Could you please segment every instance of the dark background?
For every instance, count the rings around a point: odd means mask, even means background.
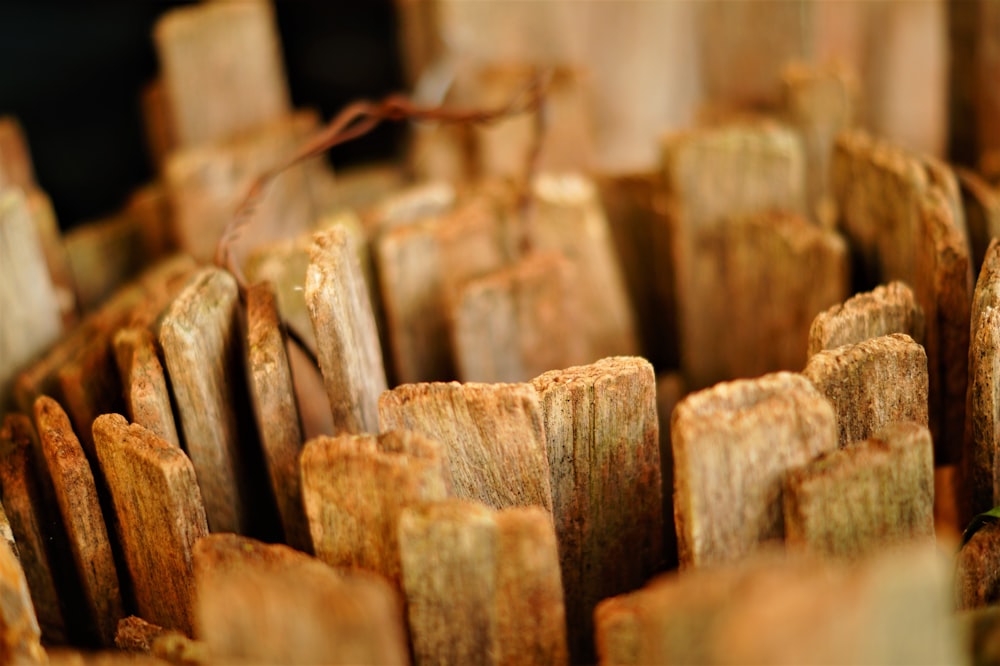
[[[116,211],[135,187],[153,178],[141,117],[140,90],[155,77],[158,67],[151,34],[158,15],[184,3],[129,0],[59,3],[0,0],[0,115],[14,115],[26,133],[39,185],[51,196],[63,229]],[[316,108],[327,119],[352,100],[361,97],[379,97],[404,87],[396,37],[397,25],[392,0],[308,2],[287,0],[274,3],[294,106]],[[401,147],[401,126],[382,127],[359,141],[336,148],[330,158],[339,166],[396,155]]]

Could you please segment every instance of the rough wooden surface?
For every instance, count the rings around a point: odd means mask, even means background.
[[[1000,504],[1000,240],[994,239],[987,252],[974,294],[972,307],[969,358],[969,381],[966,442],[961,465],[962,488],[962,518],[967,521],[977,514]]]
[[[29,418],[20,414],[7,414],[0,432],[0,489],[3,503],[18,550],[18,556],[27,580],[38,621],[46,640],[63,643],[67,638],[66,625],[53,572],[53,562],[46,547],[53,530],[50,511],[55,511],[55,507],[48,505],[37,475],[37,447],[33,425]]]
[[[57,294],[51,280],[39,240],[30,216],[24,196],[19,190],[0,190],[0,309],[4,314],[0,319],[0,410],[6,409],[11,395],[11,385],[18,372],[42,353],[62,334],[62,316]]]
[[[895,280],[887,285],[882,285],[869,292],[859,293],[819,314],[814,318],[809,331],[808,354],[810,358],[820,351],[832,349],[847,344],[856,344],[866,340],[894,333],[906,334],[919,344],[923,344],[926,330],[923,312],[908,285]]]
[[[115,332],[112,343],[123,390],[127,414],[130,420],[146,428],[169,443],[180,448],[179,436],[176,428],[168,385],[160,359],[158,343],[152,332],[145,328],[123,328]]]
[[[639,587],[661,564],[663,559],[661,483],[655,377],[649,361],[636,357],[613,357],[588,365],[545,373],[533,381],[542,405],[553,500],[553,512],[567,602],[571,651],[575,662],[593,659],[592,610],[601,599]]]
[[[973,275],[978,275],[988,247],[993,238],[1000,238],[1000,189],[991,186],[985,178],[968,169],[955,168],[961,190],[962,201],[971,249],[971,259]]]
[[[837,429],[834,409],[804,377],[790,373],[776,373],[756,379],[728,382],[687,396],[674,410],[671,427],[674,467],[674,508],[681,567],[695,567],[737,559],[756,548],[760,542],[781,538],[784,532],[781,493],[782,482],[787,471],[837,447]]]
[[[438,442],[409,431],[390,431],[377,437],[370,435],[341,435],[335,438],[321,437],[308,442],[301,456],[301,472],[304,504],[317,557],[331,566],[363,568],[380,574],[398,585],[401,581],[398,533],[397,528],[400,514],[408,506],[447,499],[451,483],[444,452]]]
[[[279,319],[273,289],[269,283],[259,283],[250,287],[246,294],[247,340],[247,372],[249,388],[266,467],[279,511],[287,543],[305,552],[312,552],[309,529],[303,507],[298,460],[303,441],[290,366],[287,358],[285,335]]]
[[[203,538],[195,545],[196,632],[215,660],[279,664],[408,664],[403,605],[399,593],[381,577],[359,570],[338,570],[283,545],[269,545],[232,534],[216,534]]]
[[[457,296],[449,317],[458,376],[463,381],[490,382],[525,382],[546,371],[570,366],[584,361],[583,347],[577,334],[583,317],[576,301],[575,276],[570,263],[557,253],[534,254],[507,268],[466,283]]]
[[[180,145],[187,146],[223,139],[254,129],[289,112],[290,102],[272,8],[267,2],[226,3],[174,9],[159,19],[153,34],[161,64],[175,135]]]
[[[441,443],[445,450],[456,496],[465,499],[476,500],[496,509],[518,506],[538,505],[550,511],[553,507],[541,404],[535,389],[530,384],[463,384],[451,383],[405,384],[384,393],[379,400],[380,430],[384,431],[396,429],[412,430]]]
[[[318,357],[333,415],[335,432],[376,432],[378,428],[378,397],[387,387],[381,350],[369,295],[357,256],[347,231],[340,226],[327,231],[315,234],[310,252],[311,259],[305,286],[305,296],[319,352]]]
[[[240,489],[241,454],[234,403],[235,379],[242,366],[238,359],[240,343],[237,317],[238,295],[236,282],[230,274],[215,268],[205,268],[196,273],[164,314],[160,325],[159,338],[176,401],[187,450],[196,471],[210,526],[215,531],[241,531],[250,521]]]
[[[820,352],[812,357],[803,371],[805,376],[834,407],[837,418],[839,447],[845,447],[857,441],[868,439],[892,423],[907,421],[927,425],[927,356],[922,347],[905,334],[893,334]]]
[[[807,548],[815,552],[836,557],[857,558],[900,541],[915,539],[934,539],[934,475],[932,442],[926,426],[913,423],[895,423],[871,438],[828,453],[789,473],[783,489],[786,544]]]
[[[65,412],[53,399],[43,396],[35,402],[34,416],[45,465],[53,482],[58,508],[69,539],[69,545],[83,592],[88,617],[75,619],[84,623],[94,639],[107,647],[113,646],[117,623],[124,615],[120,584],[109,535],[90,464]]]
[[[956,571],[956,599],[959,609],[968,609],[997,604],[1000,600],[1000,523],[992,523],[984,526],[977,531],[967,543],[963,545],[957,556]]]
[[[26,578],[18,558],[8,544],[0,542],[0,628],[0,661],[9,664],[47,664],[47,658],[40,640],[41,634],[32,603]]]
[[[139,615],[154,623],[192,635],[192,550],[196,541],[209,532],[193,465],[184,453],[137,424],[130,425],[121,415],[103,415],[94,422],[94,435],[98,458],[111,495],[118,520],[121,541]]]

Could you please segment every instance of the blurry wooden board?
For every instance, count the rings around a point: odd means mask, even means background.
[[[405,172],[397,163],[390,161],[367,163],[330,172],[325,169],[317,173],[310,173],[310,186],[319,216],[341,213],[346,210],[357,212],[365,211],[404,187],[407,181]]]
[[[441,444],[416,433],[405,431],[392,431],[379,435],[341,435],[335,438],[321,437],[308,442],[301,456],[301,472],[304,504],[317,557],[331,566],[361,568],[380,574],[399,586],[401,581],[398,530],[399,516],[406,507],[422,503],[444,500],[450,493],[451,481]]]
[[[10,526],[9,520],[3,507],[2,501],[0,501],[0,540],[6,543],[15,557],[18,557],[18,549],[14,539],[13,533]]]
[[[537,505],[551,511],[553,507],[543,421],[543,413],[538,395],[530,384],[463,384],[451,383],[405,384],[383,393],[379,401],[380,431],[399,429],[412,430],[441,443],[445,449],[456,496],[463,499],[476,500],[496,509],[520,506]]]
[[[172,236],[172,215],[166,189],[162,182],[158,180],[139,187],[132,192],[123,210],[124,214],[134,220],[139,227],[142,235],[143,246],[150,256],[159,258],[175,250],[175,240]]]
[[[8,544],[0,541],[0,623],[4,630],[0,634],[0,661],[9,664],[47,664],[47,657],[40,641],[41,636],[38,621],[35,615],[25,574],[17,557]]]
[[[785,537],[787,546],[803,547],[822,555],[851,558],[859,558],[902,541],[918,539],[934,540],[934,475],[932,442],[926,426],[910,422],[896,422],[873,437],[828,453],[792,472],[786,477],[783,490]]]
[[[664,569],[668,570],[678,568],[677,535],[674,523],[674,502],[673,498],[674,482],[674,467],[671,437],[671,419],[675,407],[688,392],[683,379],[679,372],[667,372],[656,376],[656,394],[659,429],[659,444],[662,490],[662,500]]]
[[[542,405],[553,500],[553,512],[568,613],[570,647],[574,662],[588,662],[593,659],[592,610],[601,599],[637,588],[661,565],[663,559],[661,482],[655,381],[652,365],[639,357],[614,357],[588,365],[545,373],[533,381]]]
[[[84,311],[93,310],[110,296],[113,292],[138,274],[152,259],[145,246],[142,226],[139,219],[119,213],[111,217],[90,221],[75,227],[65,235],[64,242],[80,308]]]
[[[68,330],[78,320],[78,305],[75,278],[72,272],[66,245],[50,198],[42,191],[36,188],[24,190],[27,206],[33,221],[47,265],[49,274],[60,305],[64,329]]]
[[[173,9],[159,19],[153,33],[162,70],[169,111],[178,145],[185,147],[226,139],[254,129],[289,113],[291,107],[272,6],[265,2],[242,2],[238,3],[215,3]]]
[[[872,437],[891,424],[899,422],[913,422],[927,426],[927,356],[921,346],[904,334],[896,333],[820,352],[810,358],[803,374],[833,406],[837,417],[838,443],[841,448]]]
[[[848,344],[856,344],[866,340],[894,333],[906,334],[919,344],[923,344],[925,339],[925,324],[923,312],[909,286],[899,281],[894,281],[886,285],[880,285],[871,291],[857,294],[840,304],[833,306],[815,317],[809,329],[809,358],[819,352]]]
[[[140,99],[145,139],[151,163],[155,172],[162,173],[168,155],[177,148],[178,142],[175,123],[171,114],[171,107],[165,82],[162,76],[157,76],[143,87],[140,93]]]
[[[0,191],[9,187],[16,187],[26,191],[36,186],[33,166],[27,142],[19,122],[13,116],[0,116]]]
[[[549,514],[538,507],[516,508],[495,513],[480,504],[456,499],[404,509],[399,523],[400,553],[412,644],[417,663],[537,664],[567,664],[563,598],[559,583],[557,545]]]
[[[309,356],[301,347],[289,340],[285,347],[293,378],[293,386],[299,411],[304,441],[323,435],[332,435],[334,431],[334,423],[321,372],[317,366],[314,357]]]
[[[997,82],[1000,78],[1000,9],[995,1],[981,0],[979,4],[980,16],[977,23],[979,28],[977,93],[979,97],[977,114],[978,122],[978,135],[981,163],[985,165],[987,155],[992,152],[995,156],[1000,157],[1000,123],[996,122],[1000,114],[1000,91]],[[1000,177],[1000,168],[993,174]],[[1000,160],[993,166],[1000,167]]]
[[[0,411],[6,410],[10,399],[11,385],[17,373],[46,350],[62,334],[62,313],[57,294],[49,274],[44,254],[23,194],[17,190],[6,190],[0,193],[0,309],[3,313],[0,323]]]
[[[696,567],[735,560],[756,549],[761,542],[782,537],[784,531],[780,487],[787,471],[837,447],[837,429],[834,409],[803,376],[790,373],[776,373],[756,379],[724,383],[689,395],[675,407],[671,428],[675,477],[674,508],[681,568]]]
[[[270,283],[259,283],[250,287],[246,294],[247,344],[247,374],[250,394],[266,466],[288,544],[305,552],[312,552],[312,547],[300,488],[299,455],[303,441],[290,366],[286,351],[285,334],[279,319],[273,290]]]
[[[175,447],[180,448],[180,442],[174,419],[170,394],[165,374],[160,359],[159,347],[153,334],[148,328],[120,328],[114,335],[112,343],[123,390],[127,414],[130,420],[146,428]]]
[[[956,594],[959,609],[969,609],[997,604],[1000,599],[1000,569],[996,566],[1000,558],[1000,524],[993,523],[982,526],[961,549],[958,554],[956,566]]]
[[[956,173],[961,191],[963,208],[968,229],[971,248],[971,257],[973,276],[978,275],[988,247],[993,238],[1000,238],[1000,190],[991,186],[981,175],[966,169],[956,168]]]
[[[133,615],[122,619],[119,623],[115,639],[115,645],[119,650],[133,654],[153,655],[172,663],[186,663],[200,664],[209,663],[211,659],[205,644],[191,639],[176,630],[166,629]]]
[[[241,455],[234,401],[238,373],[243,369],[238,355],[240,347],[237,317],[238,293],[236,282],[230,274],[215,268],[204,268],[194,274],[164,314],[160,327],[159,338],[176,401],[187,450],[198,476],[198,482],[212,531],[241,531],[249,524],[250,516],[246,515],[245,498],[240,495]]]
[[[202,538],[194,547],[196,633],[214,659],[277,664],[405,664],[409,663],[402,601],[398,592],[381,577],[359,570],[338,570],[283,545],[270,545],[230,534],[217,534]]]
[[[125,559],[132,582],[139,615],[154,623],[192,635],[193,619],[192,609],[193,573],[192,550],[196,541],[209,532],[194,469],[184,453],[138,425],[131,425],[119,414],[100,416],[93,424],[97,454],[116,512]]]
[[[35,402],[34,416],[45,464],[52,479],[59,511],[66,529],[77,576],[81,582],[88,619],[74,619],[85,623],[93,638],[106,647],[113,646],[118,621],[124,616],[122,595],[111,544],[90,464],[70,424],[69,419],[58,403],[44,395]]]
[[[369,295],[354,246],[347,231],[342,227],[336,227],[314,235],[305,287],[305,297],[319,351],[318,358],[331,408],[336,433],[378,432],[378,397],[387,387],[381,349]]]

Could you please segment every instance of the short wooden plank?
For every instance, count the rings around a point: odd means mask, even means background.
[[[0,637],[0,661],[9,664],[46,664],[48,660],[41,643],[41,633],[32,602],[25,574],[15,553],[8,544],[0,541],[0,623],[3,627]]]
[[[820,351],[832,349],[847,344],[856,344],[866,340],[894,333],[906,334],[922,345],[925,339],[925,323],[922,309],[916,301],[912,289],[903,282],[893,281],[886,285],[881,285],[869,292],[859,293],[819,314],[814,318],[809,331],[808,355],[811,357]]]
[[[456,497],[479,501],[495,509],[534,505],[553,510],[541,404],[536,391],[530,384],[463,384],[451,383],[405,384],[383,393],[379,401],[380,430],[385,431],[398,429],[413,430],[444,445]]]
[[[663,558],[663,516],[655,377],[649,361],[636,357],[613,357],[588,365],[545,373],[532,382],[541,401],[553,498],[553,512],[567,602],[570,646],[574,663],[593,660],[592,615],[594,606],[602,599],[637,588],[661,565]]]
[[[269,545],[232,534],[214,534],[201,539],[194,548],[194,570],[196,593],[196,632],[214,659],[280,664],[409,664],[402,600],[398,591],[382,578],[364,571],[336,569],[283,545]]]
[[[310,252],[310,265],[306,276],[305,295],[319,352],[319,362],[334,418],[335,432],[376,432],[378,428],[378,397],[387,387],[381,349],[369,295],[356,253],[347,230],[342,227],[315,234]]]
[[[787,471],[837,447],[836,417],[832,407],[804,376],[790,373],[775,373],[756,379],[723,383],[688,396],[675,407],[671,428],[675,478],[674,508],[681,567],[695,567],[735,560],[756,549],[761,542],[781,538],[784,530],[780,488]]]
[[[195,542],[209,531],[194,468],[185,454],[141,426],[129,423],[118,414],[100,416],[94,423],[94,436],[99,462],[108,486],[118,521],[122,546],[140,616],[154,623],[192,635],[193,549]]]
[[[240,488],[241,453],[234,402],[235,380],[243,365],[239,362],[238,291],[235,279],[228,273],[215,268],[204,268],[193,275],[183,290],[164,313],[160,326],[159,339],[175,397],[188,454],[196,471],[209,523],[213,531],[242,531],[249,522]]]
[[[86,623],[94,639],[107,647],[113,646],[118,621],[124,616],[123,602],[118,575],[108,531],[90,464],[66,414],[56,401],[43,395],[35,402],[34,416],[44,461],[53,483],[59,511],[66,529],[76,572],[80,580],[88,616]]]
[[[288,89],[284,74],[279,41],[272,6],[263,2],[213,4],[173,9],[159,19],[153,33],[162,70],[171,119],[178,143],[183,147],[229,138],[239,133],[253,130],[288,113],[291,107]]]
[[[783,489],[785,539],[788,546],[803,547],[820,554],[834,557],[857,558],[908,540],[919,539],[934,540],[934,482],[933,447],[927,426],[913,423],[895,423],[871,438],[828,453],[789,473]]]
[[[1000,559],[1000,523],[993,523],[982,526],[959,551],[956,564],[956,596],[959,609],[971,609],[997,604],[1000,600],[1000,569],[996,566]]]
[[[127,415],[131,421],[144,427],[174,446],[180,448],[180,442],[174,419],[169,389],[160,358],[159,346],[153,333],[148,328],[122,328],[115,333],[112,342],[125,400]]]
[[[261,443],[265,464],[278,507],[287,544],[306,552],[312,552],[308,523],[303,508],[303,499],[300,487],[299,456],[303,442],[289,361],[287,356],[285,334],[279,319],[274,292],[269,283],[258,283],[249,288],[246,295],[247,339],[247,373],[251,399]]]
[[[451,483],[444,452],[439,443],[416,433],[407,431],[392,431],[379,435],[342,435],[333,438],[321,437],[308,442],[301,455],[301,471],[304,505],[317,557],[331,566],[362,568],[378,573],[398,585],[401,580],[399,546],[397,527],[400,514],[407,507],[422,503],[444,500],[449,496]]]

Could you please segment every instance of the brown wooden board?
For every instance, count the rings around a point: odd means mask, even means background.
[[[869,292],[859,293],[817,315],[810,326],[808,350],[809,358],[819,352],[848,344],[856,344],[866,340],[894,333],[906,334],[919,344],[924,344],[926,330],[923,312],[915,298],[911,288],[902,282],[895,281],[886,285],[882,285]]]
[[[47,657],[41,643],[41,633],[32,603],[25,574],[16,555],[7,543],[0,542],[0,626],[4,627],[0,635],[0,662],[7,664],[47,664]]]
[[[968,169],[956,168],[956,173],[961,191],[962,202],[971,250],[970,258],[974,277],[979,274],[988,246],[993,238],[1000,238],[1000,190],[994,187],[982,176]]]
[[[659,427],[659,444],[663,506],[662,512],[663,520],[663,536],[664,568],[669,570],[678,567],[677,536],[673,518],[674,514],[673,490],[674,486],[674,467],[671,437],[671,421],[673,412],[676,406],[687,393],[686,386],[679,372],[669,372],[657,375],[656,383],[657,412]]]
[[[160,358],[159,346],[154,335],[148,328],[120,328],[114,335],[112,342],[124,396],[127,415],[132,422],[141,425],[169,443],[180,448],[180,441],[174,419],[170,392]]]
[[[0,190],[10,187],[16,187],[26,190],[36,185],[32,161],[24,133],[17,119],[11,116],[1,116],[0,121]]]
[[[998,604],[1000,600],[1000,570],[997,565],[1000,560],[1000,523],[990,523],[981,527],[959,551],[956,564],[956,594],[959,609],[969,609]]]

